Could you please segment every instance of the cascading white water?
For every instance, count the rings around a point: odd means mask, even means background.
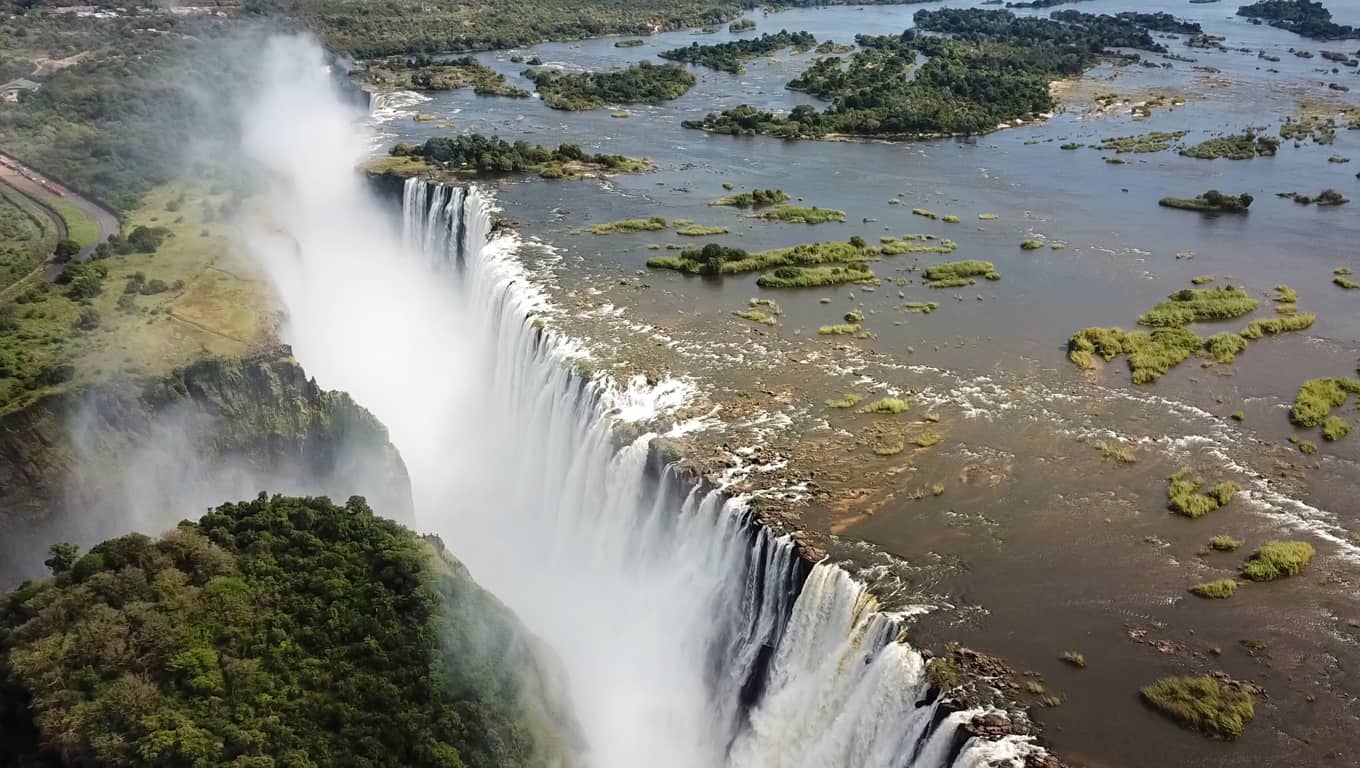
[[[899,639],[899,622],[881,613],[867,591],[836,566],[800,561],[792,541],[755,525],[743,501],[680,477],[650,450],[651,434],[624,441],[619,425],[645,429],[659,401],[676,393],[675,383],[589,381],[572,372],[564,360],[571,341],[542,334],[531,317],[545,302],[520,267],[511,238],[489,240],[489,205],[477,189],[406,181],[399,228],[352,170],[368,143],[331,91],[319,49],[301,40],[274,40],[261,58],[263,84],[242,127],[244,160],[263,171],[262,201],[242,223],[243,243],[262,265],[287,313],[281,333],[304,366],[326,387],[346,390],[383,420],[410,470],[418,525],[440,534],[453,553],[557,652],[570,679],[571,700],[586,743],[586,763],[597,768],[905,768],[964,768],[1020,759],[1032,746],[1018,739],[965,742],[961,728],[976,712],[950,712],[929,694],[923,658]]]
[[[617,446],[612,381],[590,382],[572,373],[553,341],[534,326],[531,313],[541,299],[527,284],[507,239],[487,245],[489,207],[475,188],[464,192],[413,179],[404,185],[403,222],[408,241],[434,260],[458,267],[473,338],[485,340],[475,354],[490,362],[478,400],[480,429],[439,496],[478,501],[420,520],[444,532],[481,581],[502,597],[559,652],[572,679],[574,703],[589,741],[591,765],[760,768],[945,766],[1020,754],[1017,745],[964,744],[958,727],[979,712],[938,713],[920,655],[899,639],[901,628],[849,574],[830,564],[801,564],[791,541],[753,525],[742,501],[682,480],[647,457],[651,433]],[[645,383],[632,382],[630,396],[646,396]]]

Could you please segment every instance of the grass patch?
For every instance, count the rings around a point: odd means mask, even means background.
[[[776,189],[757,189],[749,192],[745,192],[723,197],[709,202],[709,206],[752,207],[772,205],[787,202],[792,198],[782,190]],[[724,189],[731,189],[730,185],[725,184]]]
[[[1272,301],[1283,304],[1292,304],[1296,303],[1298,299],[1298,295],[1297,291],[1286,285],[1281,284],[1274,287],[1275,294]]]
[[[1300,541],[1270,541],[1255,551],[1241,569],[1243,577],[1253,581],[1272,581],[1297,575],[1308,565],[1315,554],[1315,550],[1309,543]]]
[[[1163,328],[1183,326],[1193,322],[1232,319],[1248,314],[1257,308],[1259,302],[1240,288],[1230,286],[1222,288],[1198,289],[1184,289],[1175,293],[1138,318],[1139,325]]]
[[[1197,286],[1206,284],[1215,281],[1216,276],[1212,275],[1201,275],[1191,278],[1192,284]]]
[[[831,408],[842,409],[852,408],[857,405],[863,400],[863,396],[853,393],[849,393],[838,399],[829,399],[825,401],[826,406]]]
[[[867,405],[860,409],[860,413],[899,414],[905,412],[909,406],[905,400],[898,398],[884,398],[875,401]]]
[[[606,223],[593,225],[588,229],[592,234],[600,235],[620,233],[631,233],[664,230],[667,226],[666,218],[654,216],[646,219],[629,219]]]
[[[759,309],[752,309],[734,312],[734,315],[740,318],[766,325],[773,326],[777,322],[775,317]]]
[[[1212,550],[1222,552],[1230,552],[1239,549],[1244,542],[1227,535],[1218,535],[1211,538],[1208,543],[1208,547]]]
[[[1020,248],[1024,250],[1035,250],[1042,249],[1045,244],[1043,241],[1035,239],[1026,239],[1020,243]]]
[[[922,302],[913,301],[904,303],[903,308],[907,311],[928,314],[936,310],[939,305],[935,302]]]
[[[1204,341],[1188,328],[1159,328],[1150,333],[1142,331],[1127,331],[1117,328],[1089,327],[1069,338],[1068,357],[1071,362],[1084,369],[1094,368],[1094,359],[1097,355],[1107,362],[1122,354],[1128,355],[1128,363],[1134,384],[1144,384],[1153,382],[1202,348]]]
[[[1312,313],[1298,313],[1274,318],[1252,320],[1240,334],[1245,338],[1251,340],[1259,339],[1267,335],[1277,335],[1281,333],[1303,330],[1312,326],[1316,320],[1316,315]]]
[[[1333,279],[1334,284],[1345,289],[1350,290],[1360,289],[1360,283],[1350,277],[1343,275],[1336,275]]]
[[[874,250],[839,241],[809,243],[761,252],[749,253],[741,248],[733,248],[711,243],[699,248],[684,249],[679,256],[656,257],[647,261],[648,267],[671,269],[689,274],[704,275],[736,274],[784,266],[804,267],[821,264],[848,264],[848,269],[876,255]]]
[[[1349,396],[1360,392],[1360,379],[1342,377],[1310,379],[1300,387],[1290,411],[1290,421],[1296,425],[1304,427],[1318,427],[1330,416],[1332,410],[1343,405]]]
[[[1084,668],[1088,665],[1083,654],[1072,650],[1068,650],[1061,653],[1060,660],[1076,668]]]
[[[1237,582],[1232,579],[1220,579],[1213,581],[1194,585],[1189,588],[1190,592],[1196,596],[1208,599],[1226,599],[1233,596],[1237,588]]]
[[[1113,151],[1117,153],[1153,153],[1163,151],[1170,148],[1171,144],[1186,135],[1186,130],[1171,132],[1152,132],[1140,135],[1108,138],[1102,140],[1095,148],[1104,151]]]
[[[947,239],[938,239],[934,235],[924,234],[907,234],[900,237],[886,236],[880,238],[879,254],[886,256],[919,253],[936,253],[943,254],[950,253],[957,249],[957,245],[954,241]]]
[[[999,280],[1001,276],[995,269],[994,265],[990,262],[978,260],[964,260],[933,265],[925,269],[923,276],[933,287],[956,287],[962,285],[972,284],[974,277],[981,276],[991,280]]]
[[[1323,420],[1321,429],[1324,440],[1331,441],[1336,441],[1345,437],[1351,429],[1351,424],[1338,416],[1330,415]]]
[[[929,210],[920,208],[913,208],[911,214],[935,220],[940,219],[939,214]]]
[[[939,443],[942,438],[938,433],[929,432],[921,434],[913,442],[920,448],[929,448]]]
[[[1306,440],[1298,441],[1298,448],[1301,453],[1311,456],[1316,454],[1318,449],[1316,445],[1310,441]]]
[[[68,238],[76,242],[84,248],[93,246],[97,244],[100,230],[98,222],[88,213],[67,199],[50,197],[44,201],[50,205],[65,222],[68,232]]]
[[[1247,342],[1240,334],[1228,332],[1219,332],[1206,339],[1204,345],[1205,350],[1216,362],[1225,364],[1233,362],[1236,356],[1246,349]]]
[[[1113,443],[1101,440],[1095,443],[1093,447],[1101,452],[1103,457],[1124,464],[1132,464],[1137,462],[1137,455],[1133,447],[1119,443]]]
[[[868,266],[862,263],[853,263],[844,267],[836,266],[825,266],[805,267],[791,266],[781,267],[757,279],[757,285],[766,288],[803,288],[829,286],[850,283],[867,283],[876,284],[878,280]]]
[[[1156,709],[1191,730],[1222,740],[1234,740],[1242,734],[1246,725],[1254,716],[1254,702],[1251,694],[1221,682],[1213,677],[1205,675],[1197,677],[1168,677],[1160,679],[1141,689],[1142,698]]]
[[[988,221],[995,220],[999,218],[998,214],[992,213],[981,213],[976,217],[980,220]]]
[[[941,221],[945,223],[960,223],[960,218],[956,215],[950,214],[946,214],[941,217]]]
[[[692,224],[676,229],[676,235],[691,237],[713,236],[724,234],[728,234],[730,230],[725,226],[708,226]]]
[[[761,213],[762,219],[813,225],[830,221],[839,222],[846,222],[846,214],[842,210],[812,207],[785,205],[780,204]]]
[[[827,325],[819,327],[817,334],[827,336],[853,335],[863,330],[859,324],[851,323],[843,323],[841,324]]]
[[[1225,481],[1214,484],[1204,492],[1200,492],[1202,481],[1193,477],[1190,468],[1182,468],[1170,478],[1168,490],[1169,508],[1178,514],[1194,519],[1202,517],[1229,503],[1238,490],[1235,484]]]
[[[1244,412],[1239,410],[1240,411],[1234,411],[1230,416],[1234,421],[1241,422],[1245,420],[1245,416]]]

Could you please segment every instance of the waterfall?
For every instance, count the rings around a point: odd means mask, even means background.
[[[1020,764],[1038,748],[1018,736],[991,742],[969,737],[961,728],[981,710],[960,710],[936,698],[926,676],[927,661],[905,642],[902,622],[879,609],[874,597],[839,566],[801,560],[794,540],[760,526],[745,501],[681,476],[651,449],[654,432],[623,439],[620,422],[644,424],[666,387],[583,377],[567,363],[570,341],[541,332],[532,316],[546,301],[526,276],[508,237],[489,241],[491,205],[479,190],[410,179],[404,186],[401,230],[410,251],[428,260],[467,309],[460,328],[447,330],[464,346],[456,421],[433,460],[412,463],[419,526],[439,533],[478,580],[507,602],[559,655],[570,678],[573,705],[587,742],[586,764],[603,768],[826,768],[932,768]]]

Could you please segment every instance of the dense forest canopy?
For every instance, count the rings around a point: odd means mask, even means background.
[[[221,506],[196,523],[186,522],[157,541],[137,533],[102,543],[80,557],[72,545],[55,545],[48,563],[55,578],[18,587],[0,607],[0,765],[203,766],[542,766],[560,747],[523,683],[534,664],[509,612],[415,534],[376,516],[358,496],[341,507],[323,498],[262,497],[254,501]]]

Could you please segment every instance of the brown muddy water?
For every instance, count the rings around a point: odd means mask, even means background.
[[[1360,436],[1332,443],[1288,423],[1288,405],[1304,379],[1355,374],[1360,341],[1360,293],[1332,285],[1333,268],[1360,269],[1360,208],[1300,206],[1274,193],[1332,188],[1360,195],[1355,165],[1327,161],[1332,156],[1360,158],[1360,131],[1339,130],[1332,146],[1285,143],[1273,159],[1203,161],[1164,151],[1106,164],[1107,152],[1058,146],[1155,131],[1187,130],[1186,143],[1257,125],[1274,132],[1304,101],[1337,110],[1360,99],[1325,88],[1327,81],[1360,87],[1354,70],[1319,71],[1325,61],[1293,57],[1287,49],[1339,49],[1234,18],[1235,6],[1158,1],[1136,6],[1196,20],[1233,50],[1205,52],[1168,37],[1170,51],[1198,59],[1165,69],[1101,66],[1067,89],[1068,107],[1049,121],[966,141],[832,143],[712,136],[680,128],[679,121],[743,102],[778,110],[814,100],[782,87],[813,55],[756,60],[741,77],[695,68],[699,85],[666,105],[576,113],[549,111],[541,102],[480,97],[464,92],[392,99],[376,119],[385,142],[418,141],[451,129],[410,119],[418,112],[452,120],[456,128],[542,143],[578,142],[593,150],[651,156],[659,170],[600,183],[510,178],[494,183],[504,213],[520,222],[521,254],[558,305],[549,327],[583,338],[601,368],[691,377],[703,394],[690,413],[704,429],[678,436],[690,456],[716,474],[739,463],[748,473],[738,488],[827,539],[834,556],[850,558],[895,608],[931,608],[915,618],[913,641],[929,647],[955,640],[1003,657],[1019,672],[1033,672],[1062,705],[1033,711],[1060,754],[1076,764],[1107,766],[1360,765]],[[1152,386],[1133,386],[1122,359],[1085,374],[1065,360],[1065,340],[1085,325],[1134,327],[1136,317],[1199,274],[1244,287],[1262,301],[1253,317],[1270,317],[1272,286],[1288,283],[1319,321],[1309,330],[1256,341],[1230,366],[1190,359]],[[731,228],[716,241],[754,251],[805,242],[929,232],[958,242],[955,254],[888,257],[873,265],[883,284],[789,291],[759,290],[755,274],[708,280],[644,268],[653,246],[702,244],[669,231],[597,237],[583,231],[588,224],[655,215]],[[1140,704],[1137,689],[1162,675],[1218,670],[1266,689],[1243,739],[1226,745],[1182,730]],[[613,38],[483,55],[522,86],[512,53],[571,68],[618,67],[671,47],[733,38],[725,29],[714,35],[663,33],[634,48],[614,48]],[[753,15],[760,31],[808,29],[821,38],[852,44],[855,33],[899,33],[929,3],[902,7],[846,7]],[[1319,555],[1299,577],[1268,584],[1243,583],[1233,599],[1209,602],[1188,594],[1188,585],[1233,576],[1252,549],[1276,538],[1308,540]],[[806,226],[759,221],[706,203],[725,194],[724,182],[739,190],[778,186],[809,205],[844,209],[848,222]],[[1166,508],[1168,476],[1186,465],[1208,481],[1231,479],[1244,490],[1226,507],[1196,521],[1174,516]],[[928,289],[913,268],[968,257],[993,261],[1004,278],[961,289]],[[1210,188],[1256,196],[1249,216],[1215,217],[1157,208],[1160,196],[1192,196]],[[1123,107],[1097,115],[1091,96],[1174,94],[1188,101],[1137,120]],[[847,394],[906,397],[910,410],[892,417],[828,408],[823,401]],[[784,312],[772,328],[732,317],[754,297],[775,299]],[[851,309],[862,311],[873,340],[816,335]],[[1220,533],[1246,541],[1238,552],[1204,554],[1205,542]],[[1131,4],[1098,0],[1077,7],[1086,13],[1128,10]],[[1333,2],[1338,22],[1360,24],[1360,7]],[[961,218],[953,225],[911,215],[916,206]],[[1089,665],[1080,671],[1058,661],[1064,650],[1082,651]],[[1239,321],[1195,326],[1202,336],[1243,326]],[[905,312],[905,301],[938,301],[931,314]],[[1022,251],[1018,243],[1035,237],[1064,247]],[[1300,454],[1290,436],[1318,443],[1317,455]]]

